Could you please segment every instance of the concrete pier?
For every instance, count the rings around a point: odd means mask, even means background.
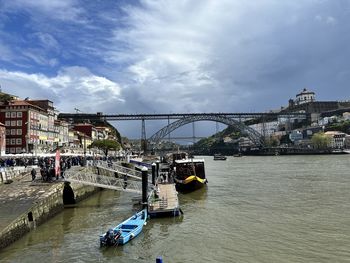
[[[48,220],[56,214],[64,209],[63,200],[63,189],[64,185],[63,181],[54,181],[50,183],[42,182],[40,178],[32,182],[30,172],[23,175],[15,177],[12,183],[8,184],[0,184],[0,249],[5,247],[17,240],[32,229]],[[75,196],[76,202],[101,189],[99,188],[77,184],[71,184]],[[78,169],[74,167],[73,169]]]
[[[174,216],[178,216],[180,213],[179,203],[178,198],[178,194],[175,187],[175,184],[167,183],[163,184],[158,184],[157,187],[157,193],[155,196],[154,194],[150,197],[149,202],[149,213],[150,217],[157,217]]]

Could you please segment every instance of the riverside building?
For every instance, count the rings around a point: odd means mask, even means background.
[[[5,150],[5,154],[33,153],[33,154],[52,151],[61,144],[68,142],[68,125],[62,126],[62,122],[55,123],[55,119],[56,117],[53,102],[48,100],[30,100],[28,99],[22,100],[17,97],[8,95],[6,100],[0,102],[0,121],[4,124],[6,129]],[[65,138],[58,136],[61,131],[66,134]]]

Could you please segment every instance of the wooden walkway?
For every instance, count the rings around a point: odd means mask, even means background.
[[[175,184],[158,184],[156,189],[157,193],[157,195],[152,195],[149,200],[149,213],[151,217],[155,217],[174,216],[178,216],[180,211],[178,198],[178,194],[175,187]]]

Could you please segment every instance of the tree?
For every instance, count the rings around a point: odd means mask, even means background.
[[[277,147],[279,145],[280,141],[275,137],[269,137],[271,138],[266,138],[265,141],[265,145],[269,147]]]
[[[14,99],[13,98],[11,95],[3,93],[3,94],[0,95],[0,103],[3,104],[7,104]]]
[[[116,151],[120,149],[120,145],[117,141],[113,140],[103,139],[105,140],[97,140],[93,142],[90,146],[90,148],[94,148],[95,147],[103,151],[106,156],[108,155],[108,151],[110,150],[114,150]]]
[[[319,149],[323,149],[328,148],[331,142],[331,137],[327,135],[323,132],[317,132],[319,133],[315,133],[312,137],[311,140],[314,146],[314,148]]]

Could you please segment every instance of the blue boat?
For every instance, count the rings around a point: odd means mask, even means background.
[[[132,216],[115,227],[108,230],[107,232],[100,236],[100,246],[111,246],[124,245],[132,239],[136,237],[142,230],[145,223],[147,219],[147,209],[143,209],[142,211],[138,212]]]

